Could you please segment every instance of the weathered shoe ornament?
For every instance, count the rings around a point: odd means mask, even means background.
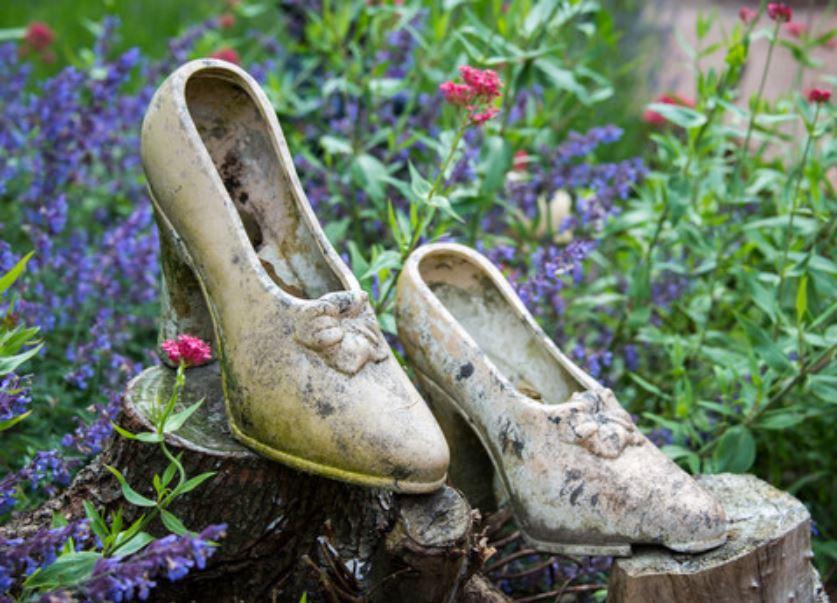
[[[142,158],[161,235],[165,292],[163,338],[180,331],[215,340],[222,371],[228,421],[234,436],[259,453],[293,467],[343,481],[406,492],[429,492],[445,481],[449,455],[444,436],[432,414],[395,359],[383,337],[365,293],[328,242],[302,190],[272,106],[254,79],[228,62],[201,59],[182,66],[167,79],[153,97],[142,127]]]
[[[410,256],[398,281],[397,316],[400,339],[451,445],[451,479],[473,500],[469,490],[491,482],[490,474],[473,477],[474,466],[491,467],[485,460],[461,450],[476,433],[480,454],[487,454],[505,488],[520,531],[531,544],[541,550],[572,555],[629,555],[633,543],[655,543],[680,552],[697,552],[715,547],[726,541],[726,518],[721,506],[690,477],[643,436],[614,395],[569,360],[543,332],[498,270],[483,256],[469,248],[454,244],[434,244],[421,247]]]

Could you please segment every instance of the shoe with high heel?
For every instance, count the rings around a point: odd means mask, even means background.
[[[180,331],[214,339],[221,367],[228,420],[233,436],[259,453],[298,469],[357,484],[414,493],[434,491],[445,482],[449,450],[438,424],[390,351],[365,293],[326,238],[302,190],[275,114],[260,86],[243,70],[225,61],[196,60],[178,69],[163,83],[152,100],[141,129],[141,155],[160,231],[164,280],[164,338]]]
[[[630,555],[632,544],[659,544],[679,552],[700,552],[726,542],[726,517],[719,503],[643,435],[609,389],[603,387],[569,360],[541,330],[506,280],[487,258],[467,247],[454,244],[430,244],[417,249],[408,259],[398,281],[396,308],[397,330],[420,384],[447,435],[451,451],[451,479],[473,502],[490,496],[491,466],[498,474],[523,537],[538,550],[571,555]]]

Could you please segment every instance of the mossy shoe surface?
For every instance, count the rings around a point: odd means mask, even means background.
[[[173,326],[208,324],[214,335],[221,364],[228,419],[234,436],[256,451],[298,469],[349,482],[405,492],[431,492],[445,481],[449,448],[434,417],[397,362],[384,339],[365,293],[327,240],[300,185],[276,116],[264,93],[248,74],[228,62],[198,59],[176,70],[157,91],[144,118],[141,139],[142,158],[163,243],[166,302]]]
[[[458,446],[467,439],[451,417],[465,423],[475,433],[491,463],[501,479],[522,535],[539,550],[575,555],[628,555],[634,543],[660,544],[677,551],[694,552],[716,547],[726,540],[726,519],[720,504],[644,436],[613,394],[569,360],[538,326],[506,280],[488,259],[470,248],[452,244],[432,244],[417,249],[408,260],[397,284],[397,323],[400,339],[440,421],[449,436],[453,468],[462,463]],[[458,474],[450,470],[455,486]]]

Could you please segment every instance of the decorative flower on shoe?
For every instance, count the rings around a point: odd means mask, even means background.
[[[376,318],[369,305],[366,293],[358,291],[341,291],[326,294],[306,307],[296,330],[296,339],[305,346],[319,354],[329,366],[350,375],[355,374],[369,361],[378,362],[385,360],[388,355],[388,347],[378,326]]]
[[[619,406],[612,391],[608,389],[599,389],[574,393],[568,402],[557,407],[556,411],[549,419],[558,426],[560,439],[565,442],[582,446],[593,454],[606,458],[617,458],[626,446],[633,445],[640,445],[644,443],[644,439],[635,426],[629,414]]]

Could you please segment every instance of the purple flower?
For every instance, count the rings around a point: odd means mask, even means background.
[[[215,553],[215,541],[219,540],[226,534],[226,524],[216,524],[206,528],[196,536],[186,535],[182,536],[170,535],[155,541],[140,552],[127,558],[102,558],[97,561],[90,579],[80,587],[86,600],[97,603],[129,601],[137,598],[141,600],[147,599],[151,590],[157,585],[157,580],[163,576],[171,582],[180,580],[193,569],[204,569],[208,558]]]
[[[25,538],[0,539],[0,593],[6,593],[36,570],[52,563],[66,543],[71,539],[76,550],[90,541],[91,534],[86,520],[79,520],[60,528],[43,528]]]

